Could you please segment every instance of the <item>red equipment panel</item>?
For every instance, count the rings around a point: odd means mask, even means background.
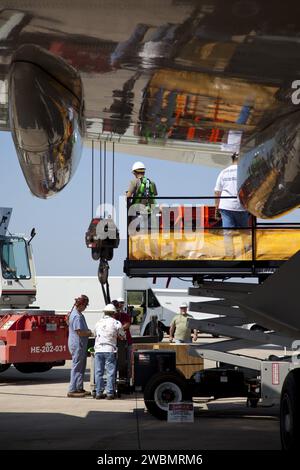
[[[54,362],[67,360],[71,358],[68,348],[68,334],[67,315],[56,315],[52,312],[35,313],[29,314],[19,312],[0,316],[0,363],[4,364],[9,363],[44,362]]]
[[[197,226],[202,229],[207,229],[221,226],[221,219],[215,219],[215,206],[194,205],[196,206],[178,206],[167,208],[166,219],[165,221],[164,218],[163,211],[160,220],[160,231],[168,230],[173,231],[184,230],[195,230]]]

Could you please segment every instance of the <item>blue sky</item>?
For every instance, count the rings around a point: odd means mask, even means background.
[[[69,185],[60,193],[51,199],[45,200],[38,199],[31,194],[21,171],[11,136],[9,132],[0,132],[1,152],[1,174],[0,199],[2,207],[13,207],[13,212],[9,228],[12,233],[29,234],[33,226],[38,233],[33,242],[34,255],[37,275],[62,275],[85,276],[97,274],[98,263],[92,260],[90,252],[85,245],[85,234],[91,219],[91,148],[84,148],[80,164],[75,175]],[[215,181],[220,170],[216,168],[168,162],[118,153],[118,145],[116,145],[115,168],[115,197],[125,192],[129,181],[132,177],[130,169],[133,163],[138,160],[142,160],[148,169],[147,175],[156,182],[158,190],[160,196],[206,196],[213,195]],[[122,242],[111,264],[110,275],[122,275],[123,269],[123,262],[126,251],[125,243]],[[95,207],[99,201],[99,180],[95,177]],[[111,193],[111,183],[110,178],[107,183],[107,194]],[[96,165],[98,162],[98,143],[95,155]],[[111,153],[108,153],[108,166],[111,161]]]

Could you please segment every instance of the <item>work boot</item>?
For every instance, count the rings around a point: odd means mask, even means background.
[[[98,399],[105,399],[106,397],[107,396],[103,393],[100,393],[98,396],[97,394],[95,398]]]
[[[87,396],[90,396],[91,394],[91,392],[89,391],[87,391],[83,389],[77,391],[80,393],[84,393],[86,397]]]
[[[85,393],[77,391],[72,391],[74,392],[69,392],[67,393],[67,397],[80,398],[85,397]]]
[[[113,400],[115,397],[112,395],[107,395],[106,398],[108,400]]]

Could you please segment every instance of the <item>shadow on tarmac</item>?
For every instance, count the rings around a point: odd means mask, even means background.
[[[196,399],[194,423],[170,423],[158,420],[145,411],[142,396],[125,395],[113,402],[102,400],[94,400],[90,397],[82,399],[66,398],[70,372],[68,368],[55,368],[48,372],[39,374],[22,374],[13,368],[0,375],[0,450],[19,450],[115,450],[136,449],[149,450],[153,449],[230,450],[242,449],[249,450],[273,450],[280,449],[278,408],[246,408],[245,399],[235,399],[205,402],[201,399]],[[87,381],[89,372],[87,369]]]

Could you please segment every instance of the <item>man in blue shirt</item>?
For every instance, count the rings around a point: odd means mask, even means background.
[[[72,366],[68,397],[84,397],[87,393],[84,389],[83,383],[86,366],[88,337],[92,335],[92,334],[87,325],[85,318],[82,313],[86,308],[89,302],[88,296],[82,295],[79,298],[75,299],[75,303],[69,317],[69,331],[68,344],[69,350],[72,356]]]

